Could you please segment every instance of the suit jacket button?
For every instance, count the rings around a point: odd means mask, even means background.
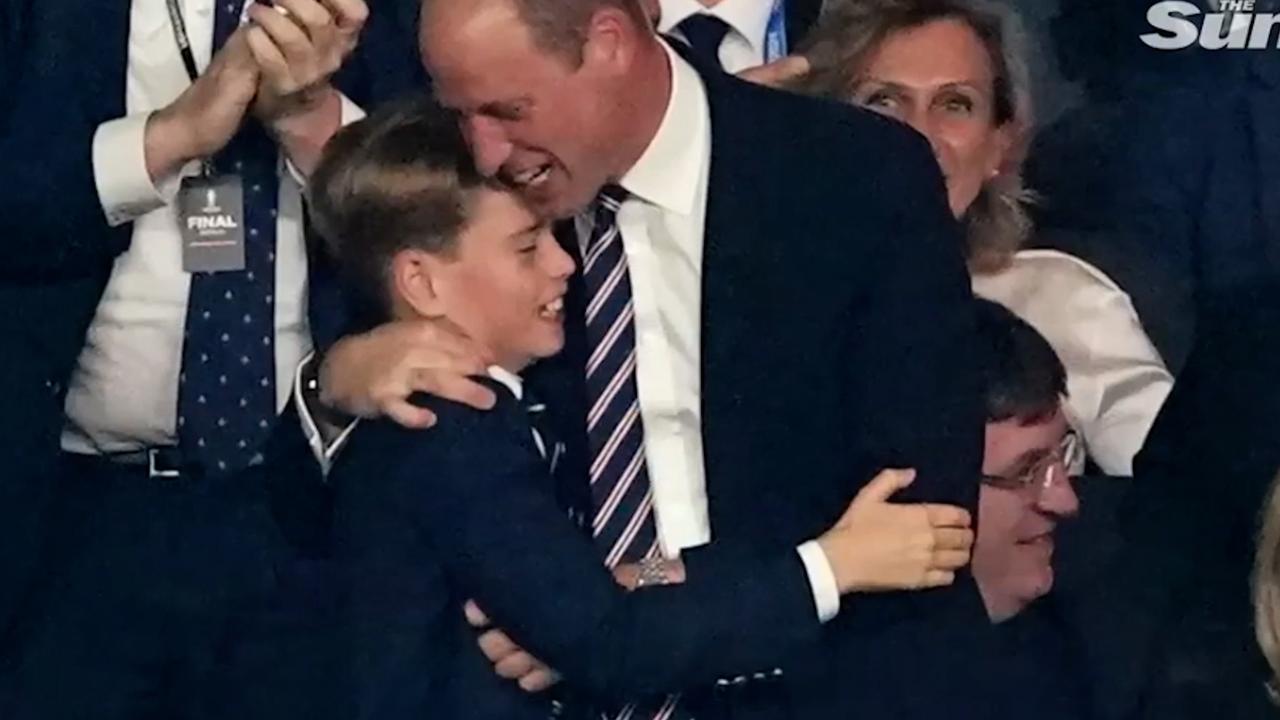
[[[47,379],[45,382],[45,386],[49,391],[51,395],[57,395],[61,393],[62,387],[61,383],[51,379]]]

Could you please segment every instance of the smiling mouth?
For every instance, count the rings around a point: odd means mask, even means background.
[[[513,186],[520,189],[536,189],[546,181],[550,174],[552,165],[548,164],[534,167],[509,176],[509,183]]]
[[[1018,541],[1018,545],[1035,548],[1047,549],[1052,550],[1054,543],[1052,533],[1046,532],[1046,533],[1022,540]]]
[[[539,317],[549,320],[557,320],[562,316],[564,304],[563,295],[541,306],[538,313]]]

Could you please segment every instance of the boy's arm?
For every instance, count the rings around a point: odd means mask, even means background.
[[[456,590],[472,597],[519,643],[557,667],[574,685],[593,694],[615,698],[651,695],[709,683],[722,676],[756,672],[771,666],[789,650],[816,637],[819,621],[803,564],[793,548],[733,565],[737,573],[695,578],[681,586],[659,587],[630,595],[616,585],[591,543],[558,506],[520,408],[506,401],[495,412],[478,412],[440,403],[433,405],[442,420],[433,439],[430,467],[408,458],[394,478],[362,478],[339,496],[382,493],[389,484],[397,494],[383,504],[387,513],[416,513],[415,527],[396,538],[378,522],[362,523],[370,534],[348,540],[358,546],[356,595],[374,593],[367,580],[375,578],[379,593],[394,592],[400,611],[367,618],[359,632],[386,639],[383,654],[411,664],[414,647],[428,633],[416,598],[425,596],[424,578],[413,575],[414,553],[371,546],[378,542],[405,548],[415,534],[437,548]]]

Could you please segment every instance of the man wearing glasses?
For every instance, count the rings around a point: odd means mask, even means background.
[[[992,669],[1019,691],[1013,694],[1035,704],[1036,718],[1088,718],[1088,693],[1082,684],[1080,669],[1048,594],[1053,584],[1054,533],[1060,521],[1075,516],[1080,506],[1069,472],[1084,466],[1084,448],[1064,415],[1061,401],[1066,392],[1065,369],[1047,341],[1033,328],[1000,305],[978,299],[976,353],[979,359],[986,414],[985,438],[977,531],[971,568],[992,623],[1000,667]],[[1020,715],[1029,708],[1009,708]]]
[[[977,314],[986,414],[985,437],[979,509],[980,522],[974,548],[973,572],[991,620],[996,624],[1009,619],[1052,589],[1054,534],[1059,521],[1076,515],[1079,505],[1068,471],[1083,466],[1083,447],[1060,406],[1065,390],[1065,369],[1047,341],[1032,327],[998,304],[980,300]]]

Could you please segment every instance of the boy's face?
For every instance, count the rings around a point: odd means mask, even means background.
[[[514,194],[484,189],[476,192],[470,222],[457,239],[453,256],[438,256],[432,264],[432,282],[441,312],[474,340],[489,350],[497,364],[516,372],[534,360],[556,354],[563,346],[563,298],[575,263],[558,245],[548,224],[533,215]]]

